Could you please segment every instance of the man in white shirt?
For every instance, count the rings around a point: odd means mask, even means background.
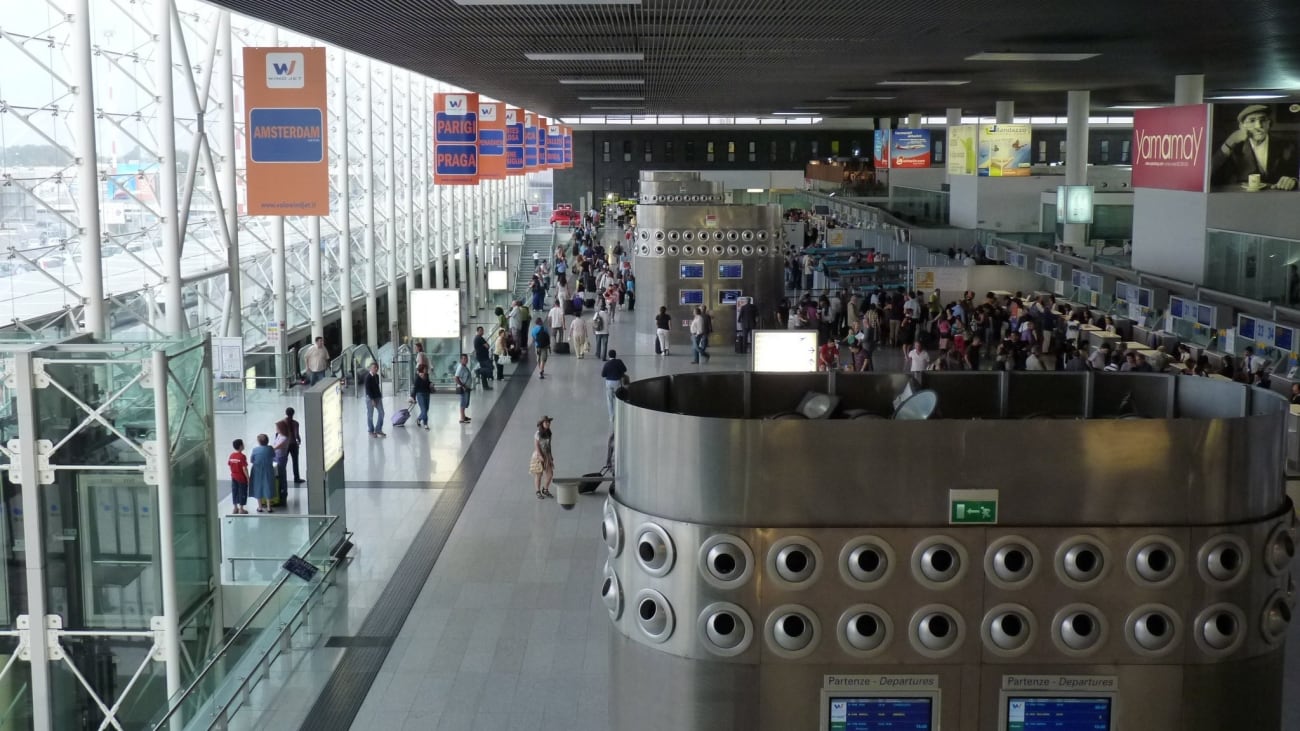
[[[563,342],[565,333],[565,316],[561,302],[557,299],[548,314],[549,322],[553,342]]]
[[[915,320],[919,318],[920,312],[920,308],[919,295],[909,295],[903,305],[903,311],[905,316],[910,316]]]
[[[919,340],[915,342],[912,350],[908,352],[907,357],[910,374],[919,382],[921,375],[930,365],[931,359],[927,351],[923,349],[921,342]]]

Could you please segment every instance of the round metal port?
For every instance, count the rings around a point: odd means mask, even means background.
[[[817,544],[810,539],[802,536],[788,536],[774,542],[768,550],[767,565],[769,577],[777,584],[786,589],[802,588],[816,581],[822,569],[822,554]]]
[[[896,564],[895,554],[891,546],[884,540],[875,536],[861,536],[848,541],[840,552],[839,569],[842,579],[848,584],[856,588],[869,589],[879,588],[885,584],[891,575]]]
[[[805,606],[792,604],[778,607],[771,612],[765,624],[765,634],[770,649],[777,655],[791,659],[803,657],[814,651],[819,643],[821,631],[819,620],[815,614]]]
[[[1244,643],[1247,627],[1245,614],[1240,607],[1227,603],[1218,603],[1205,608],[1195,619],[1193,625],[1193,637],[1198,647],[1208,655],[1221,658],[1235,653]]]
[[[1102,542],[1091,536],[1082,535],[1070,538],[1063,542],[1057,551],[1056,560],[1056,569],[1058,576],[1063,583],[1079,588],[1085,588],[1097,584],[1107,575],[1109,568],[1109,551]]]
[[[1178,644],[1181,633],[1181,621],[1176,612],[1168,606],[1157,604],[1146,604],[1138,607],[1129,614],[1125,624],[1125,637],[1131,649],[1138,654],[1150,657],[1157,657],[1165,655],[1172,651]]]
[[[638,528],[635,549],[637,562],[646,573],[655,577],[663,577],[670,572],[675,561],[675,549],[672,541],[666,530],[654,523],[646,523]]]
[[[1031,648],[1037,636],[1037,622],[1032,612],[1027,608],[1018,604],[1002,604],[991,608],[985,616],[981,625],[981,635],[985,646],[990,652],[1003,657],[1015,657],[1023,654]]]
[[[754,559],[752,551],[747,543],[737,536],[726,534],[719,534],[710,537],[701,546],[698,557],[699,569],[704,580],[718,589],[734,589],[746,584],[754,573]]]
[[[1084,604],[1071,604],[1061,609],[1054,617],[1052,629],[1053,643],[1065,654],[1078,657],[1091,654],[1104,644],[1107,634],[1107,626],[1103,615],[1095,606]]]
[[[838,639],[842,649],[847,653],[856,657],[867,658],[876,656],[886,650],[893,637],[893,623],[888,613],[878,606],[870,604],[859,604],[848,608],[840,617],[837,627]]]
[[[733,657],[744,652],[751,646],[753,639],[753,626],[752,621],[746,611],[736,604],[725,602],[719,602],[708,605],[701,613],[697,625],[697,631],[700,641],[710,653],[724,657]]]

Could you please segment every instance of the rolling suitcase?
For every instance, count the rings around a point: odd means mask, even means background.
[[[746,354],[748,351],[748,346],[746,334],[743,332],[736,332],[734,345],[736,354]]]
[[[406,408],[403,408],[396,411],[391,418],[391,422],[394,427],[403,427],[410,418],[410,410]]]
[[[567,355],[571,353],[570,342],[555,342],[552,348],[553,353],[559,355]]]

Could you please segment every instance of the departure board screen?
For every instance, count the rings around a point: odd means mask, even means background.
[[[743,262],[739,261],[723,261],[718,263],[718,277],[722,279],[738,279],[743,277]]]
[[[1064,697],[1009,697],[1008,702],[1006,731],[1111,731],[1112,698]]]
[[[840,698],[830,697],[829,731],[931,731],[935,728],[933,724],[933,699],[929,697],[892,698],[886,697],[860,697]]]
[[[705,272],[705,267],[704,262],[681,262],[679,266],[680,274],[680,279],[703,279]]]

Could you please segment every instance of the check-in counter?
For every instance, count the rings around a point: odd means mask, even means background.
[[[1132,339],[1145,342],[1151,347],[1165,346],[1167,351],[1174,352],[1181,340],[1176,334],[1156,328],[1149,328],[1145,326],[1134,324]]]
[[[1093,329],[1084,333],[1090,345],[1094,347],[1099,347],[1103,344],[1109,344],[1113,348],[1117,347],[1122,341],[1122,337],[1118,334],[1099,329]]]
[[[1288,473],[1300,473],[1300,405],[1293,404],[1289,408],[1289,412],[1286,418],[1285,452],[1286,460],[1286,469]]]

